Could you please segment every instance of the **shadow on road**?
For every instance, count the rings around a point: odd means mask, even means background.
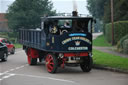
[[[57,72],[57,74],[77,74],[75,73],[79,74],[83,74],[87,73],[87,74],[92,72],[83,72],[80,67],[80,66],[75,67],[65,66],[65,68],[64,69],[60,67],[58,67]],[[42,70],[47,71],[46,66],[45,68],[45,63],[43,62],[44,63],[39,63],[36,65],[32,65],[35,67],[39,70]]]

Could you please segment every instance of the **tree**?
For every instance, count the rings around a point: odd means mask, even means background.
[[[18,30],[19,28],[32,29],[39,27],[40,27],[41,20],[40,17],[44,16],[46,14],[51,15],[55,15],[56,11],[51,9],[53,8],[53,6],[52,2],[48,0],[16,0],[8,9],[7,17],[8,21],[9,28],[13,29],[14,30]]]
[[[87,7],[89,11],[92,15],[93,16],[96,18],[100,19],[101,21],[103,19],[104,13],[104,6],[108,0],[87,0],[88,4]]]
[[[111,7],[110,9],[111,6],[110,1],[112,0],[87,0],[88,4],[88,6],[87,7],[89,11],[94,17],[104,21],[104,23],[110,23],[111,21]],[[113,1],[114,5],[114,8],[113,6],[114,10],[114,21],[117,21],[128,20],[128,13],[127,8],[128,10],[128,6],[127,2],[128,4],[128,0],[113,0],[114,2]]]
[[[128,20],[128,13],[127,8],[128,10],[128,3],[127,5],[128,1],[128,0],[114,0],[113,4],[114,2],[114,21],[119,21]],[[110,1],[108,2],[107,3],[105,7],[104,14],[104,20],[106,23],[110,23],[111,22],[111,18],[110,5]]]

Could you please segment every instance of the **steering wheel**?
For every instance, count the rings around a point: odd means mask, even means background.
[[[62,34],[68,32],[67,30],[62,30]]]

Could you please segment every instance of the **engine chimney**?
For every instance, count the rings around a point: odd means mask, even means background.
[[[78,16],[78,12],[77,11],[73,11],[72,14],[72,16]]]
[[[72,16],[78,16],[77,7],[76,1],[74,0],[73,1],[73,9]]]

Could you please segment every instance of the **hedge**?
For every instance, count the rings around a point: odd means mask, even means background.
[[[114,22],[114,41],[116,45],[117,43],[121,38],[127,34],[128,34],[128,21],[117,21],[119,22]],[[106,40],[110,43],[112,42],[112,24],[110,23],[108,24],[106,24],[105,27],[105,36]]]
[[[17,33],[9,32],[0,32],[0,38],[5,38],[12,42],[13,43],[17,43]]]

